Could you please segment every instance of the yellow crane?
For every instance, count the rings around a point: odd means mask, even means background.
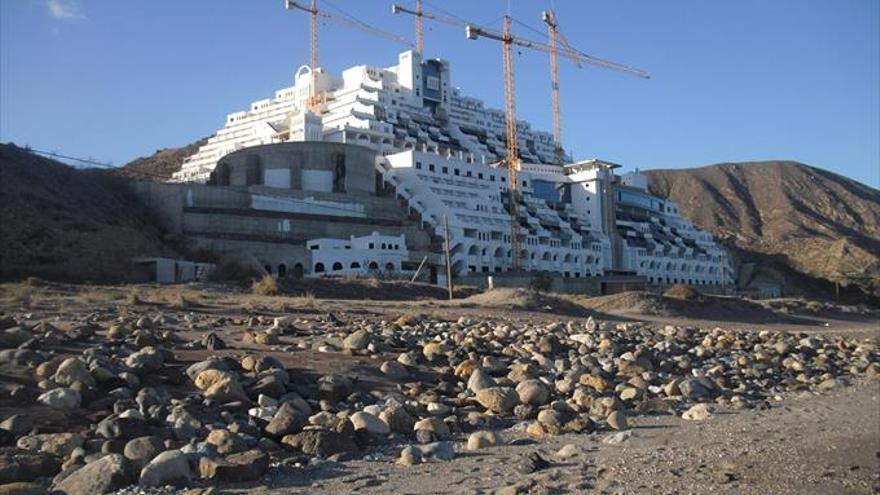
[[[558,73],[555,69],[557,65],[558,48],[555,35],[551,37],[551,45],[512,35],[511,16],[505,15],[502,33],[477,26],[468,24],[465,28],[467,38],[476,39],[483,37],[501,42],[504,80],[507,142],[506,150],[507,156],[505,161],[508,169],[509,211],[511,218],[511,269],[516,272],[521,268],[520,259],[520,249],[521,239],[519,234],[520,220],[518,210],[519,184],[518,173],[520,162],[518,151],[515,100],[514,73],[512,55],[512,49],[514,45],[546,52],[551,54],[551,81],[554,89],[552,98],[554,105],[554,128],[557,150],[557,160],[561,160],[561,119],[559,115]],[[651,77],[647,72],[586,54],[578,51],[567,45],[566,56],[576,63],[585,63],[646,78]],[[554,16],[554,23],[553,32],[557,29]]]
[[[318,0],[311,0],[309,6],[295,0],[285,0],[285,9],[290,10],[299,10],[309,14],[309,29],[310,33],[309,40],[309,66],[311,70],[311,88],[307,107],[314,112],[321,113],[323,105],[326,101],[326,95],[318,94],[316,88],[316,71],[319,66],[318,52],[319,36],[319,17],[325,19],[345,24],[356,29],[396,42],[411,46],[409,40],[389,32],[384,31],[341,11],[334,13],[318,8]]]
[[[549,44],[545,47],[536,45],[530,47],[549,52],[550,57],[551,103],[553,115],[553,131],[555,147],[555,160],[558,165],[562,165],[565,157],[562,141],[560,90],[558,71],[558,55],[560,38],[565,50],[565,56],[571,60],[577,67],[582,67],[581,61],[604,68],[643,78],[649,78],[650,74],[642,70],[590,56],[574,49],[560,30],[555,13],[553,10],[542,11],[542,20],[548,27]]]

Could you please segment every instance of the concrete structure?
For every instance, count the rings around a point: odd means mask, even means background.
[[[246,250],[271,272],[302,274],[355,273],[373,253],[353,253],[363,236],[404,236],[405,249],[391,264],[400,272],[429,254],[433,272],[442,261],[443,219],[449,220],[453,274],[459,276],[507,272],[510,268],[510,217],[507,211],[507,171],[496,166],[505,155],[505,116],[501,110],[490,109],[452,87],[449,64],[442,60],[423,60],[412,51],[400,53],[397,65],[385,68],[362,65],[347,69],[338,77],[304,67],[295,73],[294,86],[277,91],[274,97],[252,103],[248,110],[228,115],[225,125],[173,176],[176,181],[204,182],[221,187],[204,191],[194,184],[183,186],[182,227],[205,248],[227,252]],[[532,130],[527,122],[517,122],[521,155],[521,254],[524,269],[575,279],[600,276],[643,276],[651,284],[721,285],[734,280],[732,268],[713,238],[682,219],[674,203],[649,194],[646,177],[637,172],[616,176],[619,165],[598,159],[553,166],[555,145],[549,133]],[[311,94],[323,94],[317,113],[305,109]],[[350,251],[336,262],[324,256],[324,252]],[[319,254],[305,247],[313,240]]]
[[[202,263],[158,257],[136,258],[132,260],[134,267],[132,279],[138,282],[153,282],[165,284],[169,284],[203,280],[213,271],[215,265],[208,263]]]
[[[206,182],[221,159],[228,154],[247,147],[291,141],[324,141],[363,145],[382,155],[412,149],[452,156],[474,163],[488,163],[503,158],[505,147],[505,116],[503,110],[486,108],[481,100],[463,95],[460,89],[453,87],[449,62],[437,59],[423,60],[416,52],[408,51],[399,55],[397,64],[386,68],[362,65],[349,68],[336,78],[317,68],[313,80],[309,67],[301,67],[294,76],[294,85],[279,90],[271,97],[253,102],[247,109],[227,115],[223,126],[192,156],[185,161],[181,170],[173,175],[176,181]],[[553,162],[555,145],[551,133],[532,130],[528,122],[519,121],[517,126],[523,160],[548,164]],[[317,93],[326,93],[320,115],[309,112],[306,105],[314,80]]]
[[[349,240],[325,238],[309,240],[306,245],[311,253],[312,263],[312,273],[316,275],[341,275],[345,276],[369,274],[388,276],[404,272],[404,265],[408,259],[408,251],[404,235],[394,236],[382,235],[374,231],[371,235],[359,237],[351,236]]]

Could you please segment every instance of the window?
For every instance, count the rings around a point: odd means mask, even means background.
[[[372,243],[369,243],[369,249],[374,249],[374,243],[370,242]]]
[[[385,266],[385,270],[388,271],[394,271],[395,267],[394,264],[389,262]]]
[[[351,269],[358,269],[360,268],[360,264],[357,262],[352,262],[350,266]]]
[[[490,181],[493,182],[495,181],[496,177],[494,175],[490,175]]]
[[[342,270],[343,266],[342,263],[338,262],[334,262],[332,266],[332,270],[335,271],[337,271]]]
[[[483,173],[478,173],[478,179],[482,180],[484,177],[483,178]]]
[[[470,171],[466,171],[466,177],[472,177],[472,172]]]
[[[442,173],[444,174],[448,174],[448,167],[444,166],[443,166],[441,170]]]
[[[454,170],[454,174],[455,176],[459,176],[460,174],[460,169],[456,168]]]
[[[421,169],[422,167],[422,165],[420,161],[416,161],[415,167],[417,168],[415,169]]]
[[[377,270],[378,268],[378,264],[374,261],[369,263],[368,268],[371,270]]]
[[[435,170],[435,166],[433,164],[429,164],[429,171],[434,172]]]
[[[315,264],[314,271],[316,273],[323,273],[325,270],[324,264],[319,262]]]

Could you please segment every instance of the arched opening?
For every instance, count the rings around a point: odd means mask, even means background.
[[[374,261],[369,263],[368,268],[371,270],[377,270],[378,268],[378,264]]]
[[[292,272],[293,278],[298,280],[302,278],[304,274],[304,269],[302,264],[301,263],[297,263],[293,266],[293,270]]]
[[[471,245],[468,250],[468,255],[477,255],[479,252],[478,247],[475,245]]]
[[[277,273],[279,278],[284,278],[287,274],[287,269],[286,265],[282,263],[278,265]]]
[[[385,270],[390,272],[395,270],[395,268],[394,264],[389,262],[385,266]]]
[[[314,271],[316,273],[324,273],[325,271],[325,267],[323,263],[319,262],[315,264]]]
[[[266,272],[266,273],[271,275],[273,273],[271,265],[267,265],[269,264],[265,265],[264,264],[264,268]]]
[[[334,262],[332,266],[332,270],[334,271],[338,271],[342,270],[343,266],[341,262]]]
[[[350,268],[353,269],[360,269],[361,267],[360,263],[356,262],[352,262],[350,265]]]

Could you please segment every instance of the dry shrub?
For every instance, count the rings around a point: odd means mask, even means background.
[[[685,300],[699,300],[702,296],[700,292],[687,285],[679,283],[672,286],[663,293],[663,296],[676,299]]]
[[[182,291],[178,290],[175,294],[171,295],[168,299],[170,306],[175,309],[183,310],[199,306],[197,302],[185,296]]]
[[[128,293],[125,298],[125,303],[132,306],[139,305],[143,303],[143,301],[140,295],[140,291],[133,288]]]
[[[259,296],[274,296],[280,294],[280,288],[278,283],[275,278],[270,275],[264,275],[262,278],[253,282],[251,288],[251,294]]]
[[[259,273],[251,268],[244,265],[235,259],[230,257],[225,257],[219,262],[215,268],[208,276],[208,281],[221,282],[234,282],[243,284],[255,278],[259,277]]]

